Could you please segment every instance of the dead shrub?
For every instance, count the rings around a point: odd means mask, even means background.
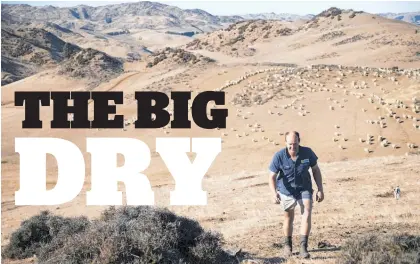
[[[368,234],[362,236],[354,237],[346,242],[342,248],[342,251],[338,258],[337,263],[342,264],[387,264],[420,263],[420,236],[415,236],[406,234],[390,235],[378,235]]]
[[[341,178],[337,179],[337,182],[349,182],[357,180],[356,179],[352,177],[349,177],[345,178]]]
[[[382,198],[389,198],[394,196],[393,191],[389,190],[391,191],[387,191],[383,193],[376,194],[375,197]]]
[[[126,206],[118,209],[111,207],[103,212],[99,219],[90,221],[73,218],[57,218],[47,213],[39,216],[35,216],[28,220],[31,224],[31,229],[22,227],[13,234],[14,243],[8,246],[17,252],[26,251],[27,245],[31,245],[31,251],[26,254],[6,254],[8,258],[25,258],[36,254],[40,263],[87,263],[204,263],[235,263],[235,259],[222,249],[223,239],[221,234],[203,230],[197,221],[176,215],[168,210],[146,206],[140,206],[134,207]]]
[[[67,218],[51,215],[48,211],[44,211],[37,215],[34,216],[29,219],[22,222],[20,228],[11,235],[10,242],[5,248],[2,253],[3,258],[18,259],[22,259],[31,257],[35,254],[39,254],[39,249],[44,246],[49,244],[54,245],[60,245],[60,241],[64,240],[64,239],[82,231],[88,227],[90,223],[87,218],[83,217]]]

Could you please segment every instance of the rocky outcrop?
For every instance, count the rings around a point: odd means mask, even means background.
[[[62,40],[52,33],[41,28],[20,28],[14,29],[6,27],[2,29],[2,86],[27,77],[44,70],[58,68],[58,73],[73,78],[84,78],[88,80],[92,86],[115,77],[123,72],[123,63],[121,59],[114,58],[102,52],[92,49],[83,49],[76,45]]]
[[[334,7],[332,7],[330,8],[326,10],[325,10],[316,16],[314,17],[332,17],[330,16],[334,17],[342,14],[342,10],[338,8]]]
[[[183,49],[166,47],[165,49],[155,52],[154,54],[147,57],[147,67],[151,68],[158,65],[189,64],[193,65],[198,64],[203,64],[216,62],[212,59],[198,54],[194,54]]]
[[[124,72],[123,65],[123,61],[120,59],[112,57],[102,52],[89,48],[87,49],[82,49],[78,51],[74,51],[68,60],[59,65],[58,70],[58,74],[65,75],[74,78],[79,78],[87,79],[89,82],[88,88],[92,88],[103,82],[106,82],[116,77]]]

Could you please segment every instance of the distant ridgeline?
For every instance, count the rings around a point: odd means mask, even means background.
[[[194,31],[186,32],[179,32],[168,31],[164,32],[167,34],[180,35],[191,37],[195,35],[195,34],[199,34],[199,32],[192,32]]]

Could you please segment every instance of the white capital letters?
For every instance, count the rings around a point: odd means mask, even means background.
[[[85,166],[83,156],[77,146],[70,142],[62,139],[52,138],[15,138],[15,151],[20,154],[20,190],[15,192],[15,205],[55,205],[69,202],[77,196],[83,187],[85,175]],[[56,159],[58,167],[58,177],[56,186],[51,190],[46,190],[46,153],[53,155]]]
[[[190,152],[190,138],[156,138],[156,151],[160,154],[162,158],[175,180],[175,190],[171,191],[170,198],[171,205],[207,205],[207,197],[206,192],[202,191],[202,179],[217,156],[221,151],[221,138],[192,138],[192,152],[198,153],[192,165],[186,153],[186,152]]]
[[[118,191],[117,181],[123,181],[126,189],[127,205],[154,205],[154,194],[147,176],[139,172],[145,170],[149,166],[151,159],[150,150],[146,144],[140,140],[127,138],[87,138],[87,151],[91,153],[92,170],[91,175],[92,189],[87,194],[87,205],[122,205],[122,192]],[[122,167],[117,168],[117,153],[124,155],[125,163]]]

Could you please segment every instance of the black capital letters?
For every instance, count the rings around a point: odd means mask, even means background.
[[[51,99],[54,100],[53,117],[54,118],[51,122],[51,128],[90,128],[90,122],[88,119],[88,102],[90,98],[90,92],[51,92]],[[68,121],[68,114],[73,112],[74,121]],[[73,98],[73,106],[68,106],[68,100]]]
[[[193,118],[195,123],[202,128],[207,129],[213,129],[218,127],[221,128],[226,128],[226,118],[228,115],[228,109],[211,109],[211,115],[214,119],[208,119],[206,111],[208,102],[211,101],[215,101],[216,105],[225,105],[225,92],[210,91],[206,91],[201,93],[196,96],[193,102],[192,107],[192,112]]]
[[[42,122],[40,119],[40,105],[39,103],[40,101],[42,106],[50,106],[50,92],[46,91],[47,92],[33,92],[15,91],[15,106],[23,106],[25,102],[25,119],[22,123],[22,128],[42,128]]]
[[[171,128],[191,128],[191,123],[189,119],[188,118],[188,102],[191,97],[191,92],[183,92],[177,91],[179,92],[171,92],[171,98],[174,102],[174,118],[171,122]]]
[[[116,114],[116,105],[108,105],[108,100],[113,100],[117,104],[123,104],[123,92],[107,92],[91,92],[91,97],[94,101],[94,119],[91,124],[93,128],[123,128],[124,123],[123,122],[123,115],[115,115],[114,120],[108,120],[108,114]]]
[[[163,109],[169,105],[169,100],[168,96],[164,93],[160,92],[155,92],[143,91],[141,92],[135,92],[135,97],[138,102],[138,118],[135,122],[135,128],[160,128],[165,126],[169,123],[170,117],[169,113]],[[155,113],[156,119],[152,121],[152,113]],[[155,100],[155,105],[152,105],[152,100]]]

